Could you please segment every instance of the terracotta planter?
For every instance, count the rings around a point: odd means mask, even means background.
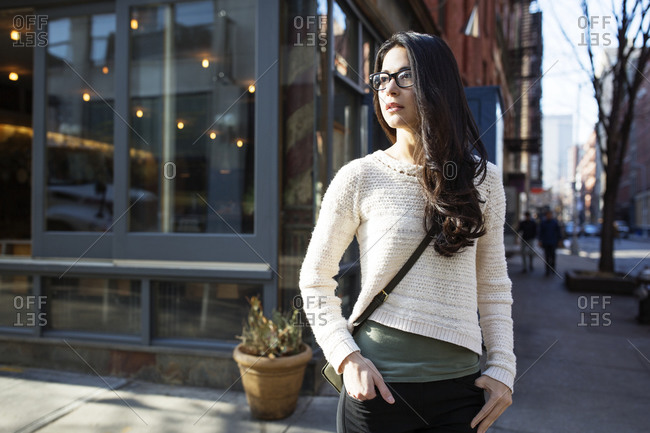
[[[304,351],[295,355],[273,359],[246,354],[240,350],[241,344],[233,350],[233,358],[237,362],[242,378],[242,382],[253,417],[265,420],[283,419],[292,414],[296,407],[298,397],[303,381],[306,365],[312,357],[312,349],[303,343]]]

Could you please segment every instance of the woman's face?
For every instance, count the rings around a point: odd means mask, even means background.
[[[385,89],[378,91],[378,97],[382,115],[386,122],[391,128],[400,129],[404,129],[414,133],[417,129],[418,120],[414,87],[400,88],[397,84],[395,79],[391,78],[387,84]],[[405,47],[396,46],[387,52],[383,60],[381,72],[395,73],[410,68],[410,65]]]

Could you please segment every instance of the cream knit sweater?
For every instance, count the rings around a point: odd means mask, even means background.
[[[418,178],[421,167],[396,160],[380,150],[349,163],[339,170],[324,196],[319,217],[300,272],[300,286],[304,308],[316,339],[330,363],[338,370],[345,357],[359,349],[351,335],[352,324],[403,265],[424,236],[423,220],[425,197]],[[511,283],[507,273],[503,241],[503,228],[505,212],[505,197],[500,174],[494,164],[488,164],[486,180],[476,187],[485,203],[481,205],[485,219],[486,234],[477,240],[473,246],[449,258],[438,255],[431,244],[390,295],[386,302],[372,314],[371,319],[390,327],[460,345],[481,355],[481,331],[487,351],[486,375],[502,382],[512,389],[516,370],[511,313]],[[341,299],[335,295],[340,259],[355,235],[359,244],[362,281],[360,294],[348,321],[341,315]]]

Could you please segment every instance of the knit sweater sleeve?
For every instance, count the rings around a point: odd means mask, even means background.
[[[511,316],[512,295],[511,290],[511,282],[508,276],[505,255],[503,231],[506,206],[504,189],[498,172],[494,166],[489,166],[486,180],[488,189],[485,206],[484,215],[486,234],[477,241],[476,265],[477,273],[477,295],[480,318],[480,324],[487,353],[487,362],[484,374],[501,382],[513,389],[516,370],[516,360],[513,348],[513,322]]]
[[[359,165],[353,162],[340,169],[330,184],[323,199],[317,223],[312,233],[306,255],[301,268],[299,284],[303,301],[303,307],[317,342],[321,347],[327,360],[338,370],[343,360],[351,353],[359,350],[348,329],[346,320],[341,314],[341,299],[334,294],[338,283],[333,279],[339,272],[339,261],[354,237],[360,222],[358,201],[359,173]]]

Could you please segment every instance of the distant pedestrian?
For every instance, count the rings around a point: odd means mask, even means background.
[[[521,251],[523,268],[521,272],[526,273],[528,270],[533,271],[533,259],[535,254],[534,247],[534,243],[537,236],[537,224],[531,217],[530,212],[526,211],[524,215],[525,219],[519,222],[518,231],[521,235]]]
[[[546,212],[546,217],[540,224],[539,236],[540,244],[544,250],[545,255],[546,269],[545,275],[550,275],[551,271],[555,271],[556,257],[556,249],[561,239],[561,229],[557,220],[553,217],[553,213],[550,210]]]

